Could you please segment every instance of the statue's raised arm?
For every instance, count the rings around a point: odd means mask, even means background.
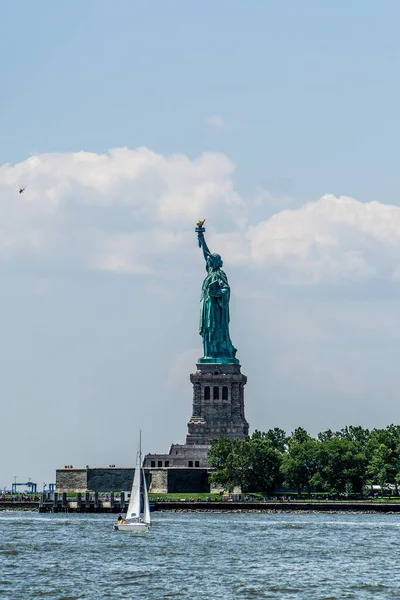
[[[197,222],[196,232],[198,236],[198,243],[203,252],[206,263],[207,274],[202,287],[200,315],[200,334],[203,339],[204,356],[198,361],[206,363],[218,363],[235,364],[239,362],[236,356],[236,350],[233,346],[229,334],[229,310],[230,288],[226,274],[222,269],[223,263],[220,254],[211,254],[204,237],[204,220]]]
[[[207,264],[207,260],[211,255],[211,254],[205,240],[204,235],[205,229],[204,227],[205,219],[197,222],[197,226],[195,230],[197,232],[198,236],[198,241],[199,247],[203,249],[204,258],[205,258]]]

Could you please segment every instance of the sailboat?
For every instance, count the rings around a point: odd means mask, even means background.
[[[141,439],[141,433],[140,435],[139,450],[138,450],[132,488],[127,511],[125,519],[120,519],[114,525],[114,530],[131,532],[135,534],[141,534],[148,533],[150,529],[150,510],[147,486],[145,478],[144,470],[142,466]],[[142,508],[142,498],[143,500],[143,511]]]

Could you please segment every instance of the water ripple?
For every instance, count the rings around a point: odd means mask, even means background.
[[[371,599],[377,600],[400,597],[400,569],[396,567],[400,560],[399,515],[349,514],[265,514],[261,513],[219,514],[155,513],[153,528],[147,537],[140,538],[112,531],[113,516],[107,515],[60,515],[10,512],[0,514],[0,598],[24,600],[39,598],[46,600],[102,600],[108,599],[153,600],[174,599],[207,600],[211,598],[251,600],[265,598],[311,600],[335,600],[344,598]]]

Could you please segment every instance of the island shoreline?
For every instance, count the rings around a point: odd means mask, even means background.
[[[394,503],[374,501],[345,502],[339,501],[329,501],[301,502],[294,501],[272,502],[219,502],[215,501],[205,502],[155,502],[152,506],[152,512],[213,512],[218,513],[241,512],[288,513],[307,513],[324,512],[338,513],[342,512],[375,513],[400,513],[400,503]],[[44,511],[37,501],[25,502],[0,502],[0,512],[9,511],[42,512],[48,513],[52,512],[73,514],[80,513],[109,513],[118,512],[119,509],[115,510],[100,505],[96,508],[78,510],[75,506],[61,506],[54,510],[54,506],[49,504]]]

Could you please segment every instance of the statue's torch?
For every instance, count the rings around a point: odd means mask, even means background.
[[[198,235],[198,241],[200,249],[202,247],[201,238],[204,232],[205,232],[205,228],[203,226],[205,222],[205,218],[203,221],[199,220],[197,223],[196,229],[195,230]]]

